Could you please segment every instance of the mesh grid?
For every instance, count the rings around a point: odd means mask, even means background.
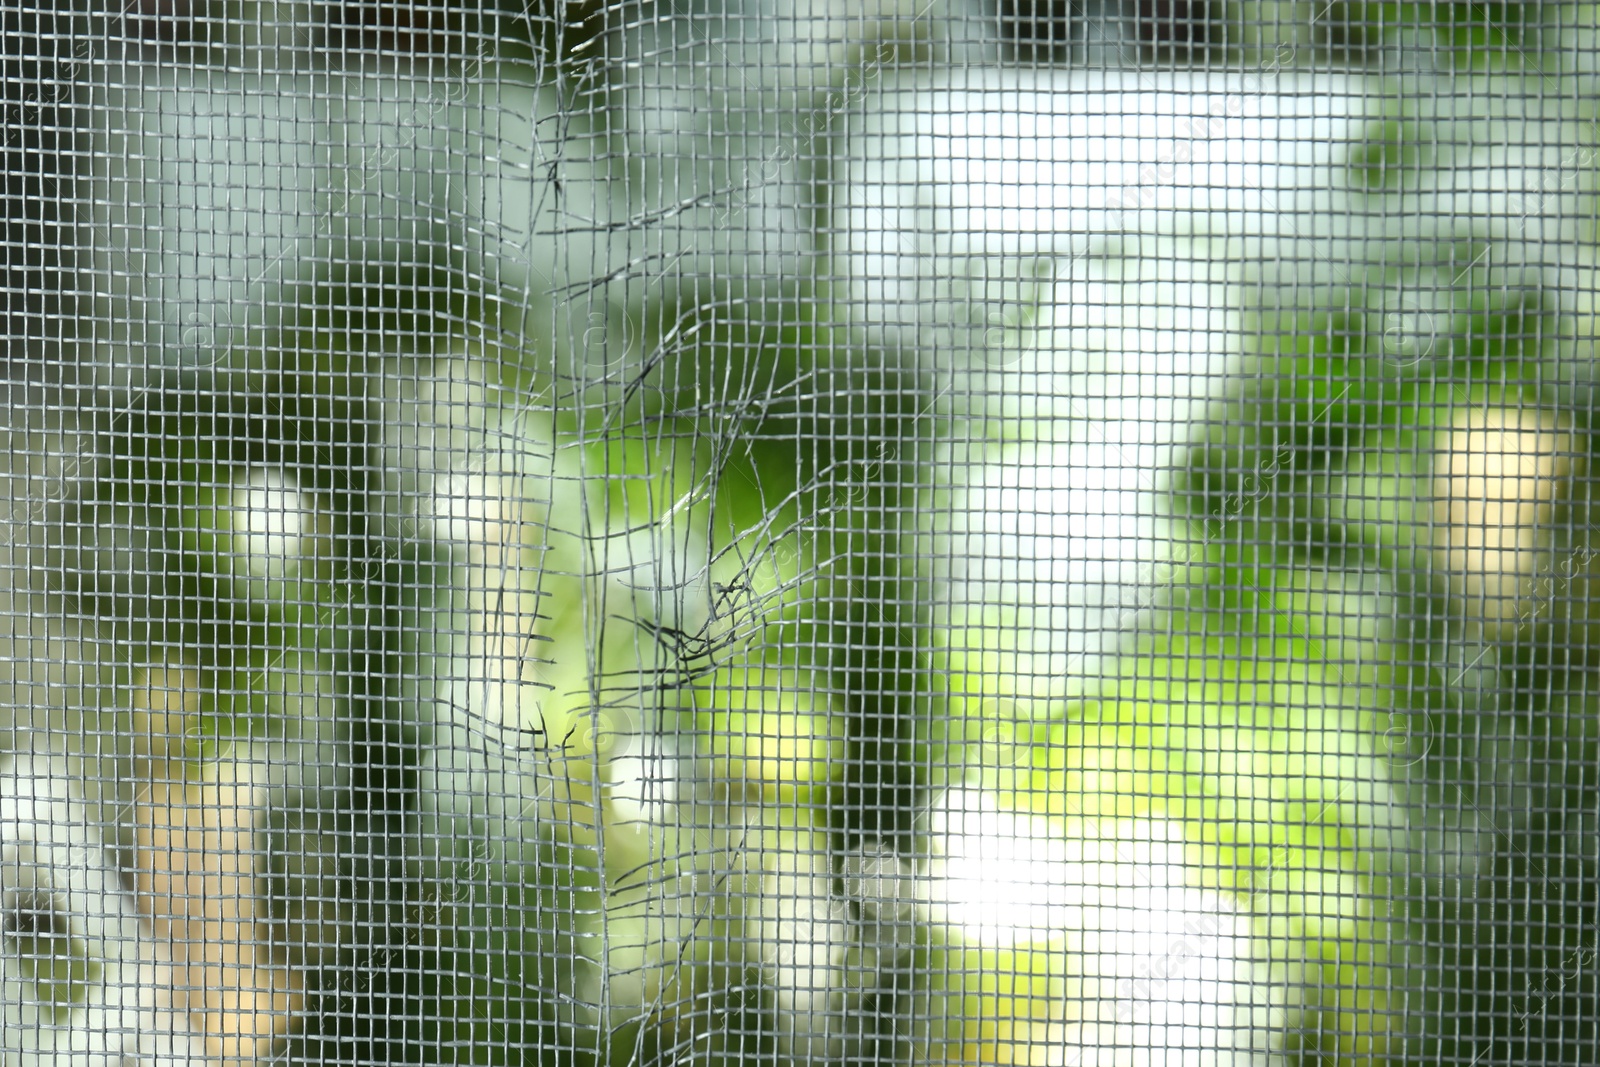
[[[1033,1064],[1060,1067],[1580,1064],[1600,1062],[1600,625],[1595,498],[1598,7],[1566,0],[970,0],[354,2],[0,4],[4,444],[0,459],[0,1064]]]

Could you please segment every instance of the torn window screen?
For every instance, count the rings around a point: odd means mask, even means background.
[[[831,3],[736,4],[177,3],[5,11],[5,584],[0,953],[6,1062],[1317,1064],[1593,1062],[1597,660],[1593,484],[1596,118],[1592,5]]]

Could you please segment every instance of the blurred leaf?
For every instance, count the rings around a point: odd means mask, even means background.
[[[1365,141],[1351,147],[1348,170],[1352,184],[1367,192],[1397,191],[1408,184],[1417,184],[1433,161],[1431,147],[1425,140],[1426,127],[1416,122],[1392,119],[1373,124],[1369,129]]]

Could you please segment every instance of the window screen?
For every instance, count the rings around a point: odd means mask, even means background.
[[[117,2],[0,2],[0,1063],[6,1065],[1049,1065],[1053,1067],[1475,1067],[1600,1063],[1600,502],[1596,496],[1600,8],[1586,0],[832,0]]]

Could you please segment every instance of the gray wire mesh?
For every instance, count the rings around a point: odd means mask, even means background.
[[[1599,1062],[1596,908],[1600,903],[1600,570],[1593,491],[1600,138],[1595,4],[1549,0],[961,0],[556,2],[0,3],[5,415],[0,660],[0,1064],[560,1064],[1519,1065]]]

